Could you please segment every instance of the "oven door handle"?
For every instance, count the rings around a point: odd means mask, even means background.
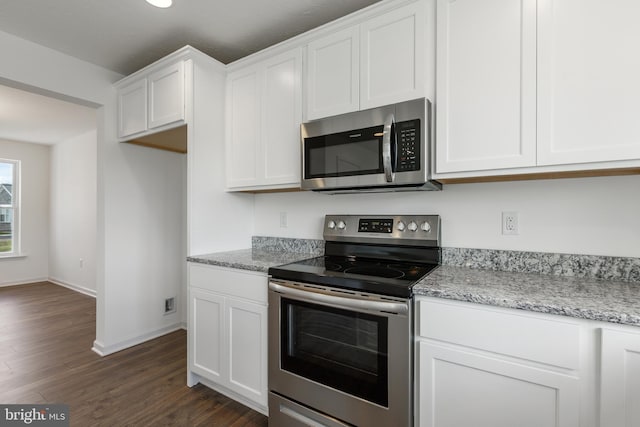
[[[270,281],[269,284],[269,289],[276,292],[294,297],[297,299],[345,309],[355,309],[369,311],[385,312],[385,313],[406,315],[409,310],[408,303],[385,301],[376,301],[365,299],[342,297],[332,295],[319,289],[302,290],[283,285]]]

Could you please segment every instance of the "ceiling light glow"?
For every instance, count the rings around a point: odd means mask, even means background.
[[[172,0],[146,0],[148,3],[154,6],[161,8],[167,8],[171,6],[172,4]]]

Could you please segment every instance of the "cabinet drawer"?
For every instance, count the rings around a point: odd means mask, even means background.
[[[417,334],[422,337],[451,343],[573,370],[579,369],[580,335],[580,327],[578,323],[567,320],[509,310],[467,303],[446,302],[420,297],[417,302]]]
[[[267,303],[268,283],[266,273],[254,272],[206,265],[202,264],[189,263],[189,286],[199,288],[218,293],[250,300],[265,304]]]

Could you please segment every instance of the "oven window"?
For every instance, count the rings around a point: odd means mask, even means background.
[[[316,178],[348,176],[383,173],[382,158],[382,144],[381,127],[373,127],[352,132],[305,138],[305,178]]]
[[[388,318],[281,298],[281,368],[301,376],[386,407],[388,403],[388,390],[387,319]]]

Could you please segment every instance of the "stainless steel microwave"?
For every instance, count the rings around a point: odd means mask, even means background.
[[[365,191],[371,192],[425,190],[441,190],[441,183],[431,180],[430,169],[430,121],[431,105],[428,99],[423,98],[303,123],[301,127],[302,157],[301,189],[334,193]]]

